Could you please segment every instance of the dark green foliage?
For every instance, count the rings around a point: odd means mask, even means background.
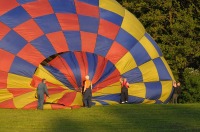
[[[200,1],[196,0],[118,0],[122,5],[136,16],[144,26],[146,30],[154,39],[162,50],[164,56],[171,68],[176,80],[179,80],[187,89],[191,89],[192,84],[186,83],[183,82],[188,80],[184,76],[184,72],[186,68],[190,67],[196,69],[200,69],[200,10]],[[182,99],[186,100],[181,102],[191,102],[190,99],[191,93],[185,93]],[[199,90],[199,84],[198,87],[192,88],[195,90]],[[198,100],[192,101],[194,102]]]

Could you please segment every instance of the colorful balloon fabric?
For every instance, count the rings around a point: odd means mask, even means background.
[[[156,43],[146,31],[136,17],[114,0],[1,0],[0,3],[0,95],[0,108],[37,109],[37,99],[35,98],[36,88],[43,77],[47,80],[48,90],[51,97],[45,99],[44,109],[68,109],[79,107],[83,105],[81,91],[86,74],[89,75],[93,83],[92,96],[92,101],[93,105],[104,105],[119,104],[121,88],[119,80],[121,76],[126,78],[130,84],[129,93],[129,103],[168,103],[173,90],[172,85],[174,78],[168,65],[161,51]]]

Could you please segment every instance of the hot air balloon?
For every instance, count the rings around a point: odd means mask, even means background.
[[[119,104],[121,87],[119,80],[121,76],[126,78],[130,84],[129,93],[129,104],[142,103],[156,103],[163,104],[168,103],[173,90],[172,85],[174,78],[172,73],[157,44],[145,30],[143,26],[136,17],[114,0],[1,0],[0,3],[0,94],[0,108],[36,109],[37,105],[37,100],[34,96],[38,84],[44,77],[47,81],[48,88],[51,98],[46,98],[46,103],[43,109],[65,109],[82,106],[82,97],[81,90],[85,75],[89,75],[93,84],[92,95],[93,93],[92,101],[93,105],[106,105]]]

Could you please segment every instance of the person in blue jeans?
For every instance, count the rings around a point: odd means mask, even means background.
[[[44,94],[45,94],[49,97],[50,97],[47,89],[46,83],[46,79],[42,79],[42,82],[38,84],[37,91],[38,104],[37,109],[42,110],[43,110],[44,98]]]

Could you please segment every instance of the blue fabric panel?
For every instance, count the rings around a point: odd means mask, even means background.
[[[163,104],[163,102],[159,100],[156,100],[155,104]]]
[[[16,56],[14,60],[10,69],[10,73],[11,73],[27,77],[32,78],[33,75],[36,69],[36,67],[28,62]]]
[[[40,51],[40,53],[41,53],[47,58],[52,55],[57,53],[56,52],[55,50],[49,41],[46,37],[47,36],[42,36],[30,42],[34,47]]]
[[[70,89],[74,89],[74,88],[71,84],[67,79],[65,76],[66,75],[62,75],[64,74],[60,72],[59,69],[55,68],[51,66],[44,66],[44,68],[52,74],[55,78],[61,82]]]
[[[136,63],[139,67],[142,63],[143,64],[148,61],[151,60],[150,56],[149,55],[142,45],[139,43],[137,43],[130,51],[130,52],[134,58],[136,62]]]
[[[162,87],[161,82],[147,82],[146,84],[145,82],[146,90],[146,98],[152,100],[156,100],[160,98],[162,91]]]
[[[88,76],[89,74],[91,81],[93,77],[95,72],[96,72],[96,70],[98,59],[97,55],[90,53],[86,53],[88,65]]]
[[[94,53],[102,56],[105,57],[109,50],[113,42],[114,41],[110,39],[100,35],[98,35],[97,38],[96,45]]]
[[[60,31],[61,29],[61,28],[58,21],[56,16],[54,15],[56,14],[51,14],[49,15],[43,16],[35,18],[34,19],[36,22],[38,24],[45,34],[53,32]]]
[[[99,5],[99,0],[79,0],[79,1],[87,3],[92,5],[97,6]]]
[[[0,21],[1,21],[11,28],[13,28],[20,24],[21,24],[26,21],[30,19],[31,17],[26,11],[25,9],[20,6],[17,7],[12,10],[11,10],[5,14],[1,16],[0,17]]]
[[[152,38],[149,34],[145,33],[145,35],[148,39],[153,45],[157,51],[160,57],[161,55],[162,57],[162,53],[158,45],[157,44]]]
[[[80,84],[82,84],[81,79],[81,73],[78,61],[77,61],[76,57],[73,52],[67,52],[69,53],[65,53],[61,55],[62,59],[63,57],[64,59],[71,69],[76,79],[76,84],[78,84],[78,88],[79,87],[83,86]]]
[[[122,77],[127,78],[127,80],[130,84],[133,83],[143,82],[143,79],[142,74],[139,68],[135,68],[123,74]]]
[[[94,100],[97,101],[98,101],[102,100],[100,101],[105,100],[113,101],[120,102],[120,97],[121,99],[120,94],[110,94],[110,93],[107,95],[105,95],[93,97]],[[102,94],[107,94],[105,93],[104,93]]]
[[[68,45],[70,51],[81,51],[81,46],[82,48],[81,43],[80,32],[78,31],[64,31],[64,34],[66,38]]]
[[[157,58],[153,60],[153,61],[156,66],[158,73],[160,81],[161,80],[172,80],[172,78],[170,76],[169,72],[168,72],[166,67],[163,62],[160,58]]]
[[[138,41],[132,36],[127,32],[121,28],[119,31],[119,32],[116,38],[116,41],[128,50],[132,49],[133,45],[134,47]]]
[[[76,12],[74,1],[75,0],[49,0],[49,1],[51,5],[54,10],[55,13],[71,13],[75,14]]]
[[[121,16],[117,14],[104,9],[101,9],[100,7],[100,17],[115,24],[119,26],[121,26],[123,19]]]
[[[80,27],[81,32],[82,31],[94,33],[98,33],[99,19],[92,17],[86,16],[78,15]]]
[[[18,0],[16,1],[20,4],[25,4],[31,2],[36,1],[38,0]]]
[[[0,41],[0,48],[1,48],[12,53],[13,54],[17,54],[27,43],[27,41],[18,34],[12,30],[1,40]]]
[[[112,63],[109,61],[108,61],[105,69],[101,77],[94,85],[94,87],[99,83],[104,81],[111,73],[112,75],[112,71],[113,73],[116,68],[113,64],[114,63]]]
[[[138,104],[142,103],[144,100],[144,98],[143,98],[132,96],[129,95],[128,98],[128,103],[132,104],[130,103]]]
[[[108,105],[110,104],[106,102],[101,100],[94,100],[97,102],[103,105]]]

